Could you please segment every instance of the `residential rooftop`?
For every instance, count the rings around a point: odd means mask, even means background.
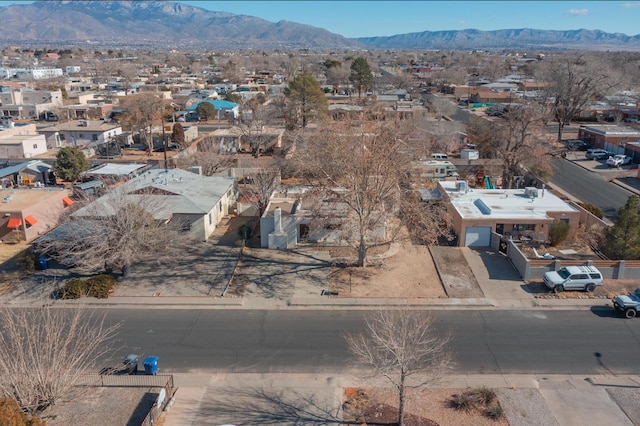
[[[466,181],[440,181],[439,184],[449,197],[452,205],[459,213],[462,218],[530,218],[535,219],[548,218],[547,212],[574,212],[576,209],[546,189],[534,188],[537,196],[530,195],[526,192],[527,188],[523,189],[487,189],[469,188]]]
[[[40,129],[44,132],[67,131],[98,131],[103,132],[119,128],[121,125],[106,122],[101,120],[75,120]]]
[[[32,189],[4,189],[0,190],[0,200],[3,202],[0,205],[0,211],[19,211],[30,207],[64,190],[63,188],[34,188]]]

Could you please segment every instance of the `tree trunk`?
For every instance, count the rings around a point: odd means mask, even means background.
[[[361,236],[360,241],[360,243],[358,247],[358,261],[357,266],[360,267],[365,267],[366,265],[368,247],[366,244],[364,236]]]
[[[562,141],[562,137],[564,125],[564,120],[562,119],[561,118],[558,122],[558,131],[557,142],[561,142]]]
[[[401,372],[400,383],[398,387],[399,393],[399,401],[398,422],[398,426],[404,426],[404,416],[405,394],[405,388],[404,384],[405,380],[405,376],[404,372]]]

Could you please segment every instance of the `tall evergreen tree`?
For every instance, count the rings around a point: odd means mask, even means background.
[[[288,99],[292,100],[299,109],[302,117],[302,127],[306,128],[309,118],[319,111],[326,111],[328,108],[328,102],[326,96],[319,83],[310,73],[304,72],[294,78],[285,90],[285,95]]]
[[[172,142],[182,147],[186,146],[185,145],[185,134],[183,126],[179,123],[175,123],[172,130]]]
[[[206,101],[202,101],[197,105],[196,110],[197,114],[201,117],[202,120],[206,121],[212,119],[216,117],[216,109],[212,103]]]
[[[638,213],[638,206],[640,199],[635,195],[631,195],[628,199],[625,205],[618,212],[618,216],[614,225],[605,232],[605,252],[608,257],[612,259],[640,259],[640,216]]]
[[[363,89],[370,89],[373,85],[373,75],[370,67],[366,59],[362,57],[357,57],[351,65],[351,74],[349,79],[355,86],[358,91],[358,97],[360,98]]]
[[[89,163],[81,149],[77,147],[62,147],[56,156],[56,162],[53,167],[53,169],[56,175],[64,180],[72,182],[78,179],[80,173],[89,169]]]

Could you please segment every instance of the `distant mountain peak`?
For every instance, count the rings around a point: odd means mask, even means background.
[[[383,37],[370,37],[349,39],[320,28],[284,20],[275,23],[252,16],[213,11],[167,0],[134,1],[40,0],[30,4],[16,4],[0,7],[0,21],[2,25],[0,41],[13,44],[52,45],[82,44],[91,39],[92,45],[142,47],[174,46],[187,45],[191,48],[255,48],[360,49],[365,47],[383,49],[444,49],[459,50],[482,49],[525,49],[548,50],[557,49],[598,50],[640,50],[640,35],[633,36],[586,29],[560,31],[538,30],[528,28],[485,31],[474,29],[442,31],[427,31]]]
[[[81,43],[91,39],[94,44],[137,46],[187,44],[191,47],[216,48],[346,48],[362,47],[358,42],[319,28],[287,21],[274,23],[256,17],[211,11],[201,8],[171,1],[70,1],[48,0],[29,4],[0,7],[0,21],[2,25],[0,39],[5,42],[43,44]]]
[[[480,49],[502,49],[571,50],[640,50],[640,36],[630,36],[618,33],[613,34],[598,30],[540,30],[528,28],[508,29],[490,31],[485,31],[474,29],[443,31],[428,31],[384,37],[368,37],[355,39],[371,48],[390,49],[448,49],[457,50]]]

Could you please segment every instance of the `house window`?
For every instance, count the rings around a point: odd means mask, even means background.
[[[223,209],[222,208],[222,203],[219,203],[219,210],[221,213]]]
[[[33,144],[33,149],[37,149],[38,147],[38,145],[37,144]]]
[[[186,233],[191,231],[191,223],[187,221],[185,221],[180,224],[179,232],[182,233]]]
[[[65,141],[65,135],[63,134],[59,134],[59,137],[60,141]]]
[[[212,213],[210,213],[208,215],[209,223],[211,226],[212,222]]]
[[[514,231],[534,231],[535,229],[535,224],[517,224],[513,226]]]
[[[98,135],[97,134],[93,134],[92,136],[92,140],[95,141],[99,140],[98,139]]]
[[[83,138],[84,137],[83,134],[78,134],[78,138]]]
[[[563,218],[562,218],[558,221],[561,223],[569,224],[569,219]]]

